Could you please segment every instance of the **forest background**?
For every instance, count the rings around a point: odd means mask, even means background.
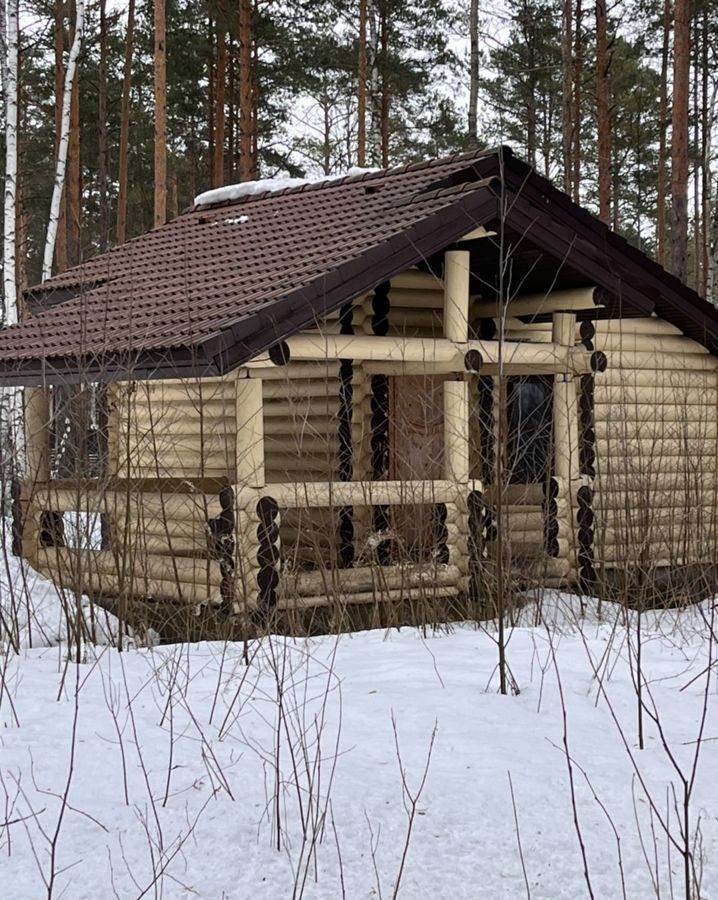
[[[129,5],[98,0],[2,1],[5,182],[4,322],[15,318],[13,285],[21,289],[178,215],[205,188],[260,177],[336,174],[354,166],[391,166],[489,144],[507,143],[575,199],[714,302],[717,294],[718,194],[715,139],[718,86],[718,5],[707,0],[595,0],[368,0],[296,0],[129,0]]]

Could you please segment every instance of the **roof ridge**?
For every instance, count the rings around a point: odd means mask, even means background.
[[[500,146],[458,152],[446,156],[406,163],[399,166],[389,167],[335,176],[331,175],[301,184],[275,189],[269,188],[234,198],[205,203],[194,204],[185,210],[184,214],[217,210],[265,199],[269,196],[283,197],[288,195],[340,186],[350,183],[381,179],[443,166],[462,161],[468,162],[505,152],[512,152],[505,144]]]

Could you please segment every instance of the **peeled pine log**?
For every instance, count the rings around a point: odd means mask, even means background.
[[[661,421],[649,420],[641,422],[608,422],[604,420],[597,421],[595,426],[596,438],[605,439],[609,444],[624,440],[632,440],[638,438],[660,438],[664,440],[680,439],[684,437],[713,439],[718,436],[718,422],[714,419],[709,421],[707,417],[702,420],[665,420]]]
[[[250,378],[260,378],[267,381],[290,384],[302,379],[313,379],[339,381],[339,363],[335,360],[301,363],[290,363],[285,366],[268,366],[268,359],[261,358],[255,366],[251,361],[245,367]]]
[[[289,399],[290,401],[294,398],[301,399],[307,397],[319,397],[330,398],[334,403],[338,403],[338,396],[340,388],[339,380],[324,381],[317,379],[303,379],[288,384],[280,381],[268,380],[264,385],[263,393],[265,401],[275,399]]]
[[[351,593],[337,592],[336,596],[292,597],[280,598],[277,604],[279,610],[305,609],[326,606],[356,604],[366,604],[378,602],[435,600],[456,596],[459,592],[459,588],[455,586],[436,586],[429,584],[422,587],[387,589],[378,589],[374,591]]]
[[[433,274],[416,269],[409,269],[394,276],[391,280],[391,290],[400,289],[415,291],[443,291],[443,282]]]
[[[319,418],[338,417],[339,407],[338,397],[330,402],[329,398],[313,398],[290,400],[290,399],[270,401],[264,404],[263,413],[264,419],[280,417],[292,421],[301,421],[306,418],[315,416]]]
[[[652,369],[657,371],[678,370],[714,371],[718,370],[718,360],[711,354],[703,354],[692,352],[666,352],[653,350],[647,351],[638,351],[615,349],[610,352],[609,359],[609,366],[614,368],[629,369]]]
[[[641,353],[654,354],[658,359],[669,354],[704,355],[709,355],[709,349],[687,337],[661,334],[624,333],[603,334],[599,333],[595,335],[592,341],[596,349],[603,350],[607,353],[621,352],[626,353]]]
[[[715,458],[718,448],[718,443],[715,438],[707,437],[665,439],[661,438],[624,438],[618,433],[614,433],[613,438],[602,441],[603,453],[611,456],[613,461],[620,457],[629,458],[636,458],[645,460],[647,465],[657,458],[664,457],[678,457],[688,455],[698,459],[708,460]]]
[[[622,407],[626,408],[626,415],[630,416],[630,408],[638,404],[644,411],[647,406],[656,407],[656,417],[660,421],[661,407],[671,407],[691,405],[700,406],[706,405],[706,391],[700,387],[687,389],[658,386],[615,387],[601,384],[597,378],[594,394],[594,402],[597,416],[606,416],[612,411],[614,418],[618,414],[623,415]],[[612,410],[603,409],[599,407],[612,407]]]
[[[664,320],[657,317],[629,317],[631,318],[595,319],[594,323],[596,336],[620,334],[673,335],[682,336],[680,329]]]
[[[439,290],[419,290],[392,288],[389,295],[389,300],[392,312],[399,310],[415,310],[430,311],[435,310],[440,314],[443,307],[443,291],[440,285]]]
[[[469,482],[467,489],[450,481],[387,481],[343,482],[336,480],[331,481],[275,483],[265,491],[276,500],[280,508],[340,507],[353,505],[357,506],[435,504],[454,500],[459,490],[481,490],[480,482]],[[256,493],[250,490],[240,490],[237,497],[237,504],[250,507],[256,503]]]
[[[643,371],[635,369],[619,369],[608,367],[605,373],[601,373],[601,386],[624,387],[658,387],[662,389],[673,389],[680,391],[704,385],[714,388],[718,383],[717,373],[712,371],[670,370],[659,372],[652,370]]]
[[[306,572],[284,575],[280,579],[280,594],[290,599],[293,595],[310,596],[327,591],[330,595],[335,591],[344,594],[365,592],[374,589],[392,589],[411,588],[423,585],[455,586],[462,574],[456,566],[436,566],[417,564],[404,566],[364,566],[351,569],[328,569],[324,571]]]
[[[593,288],[577,288],[575,289],[553,291],[547,294],[543,293],[518,295],[505,301],[482,300],[475,303],[474,309],[477,315],[486,318],[500,317],[505,309],[506,314],[510,316],[517,316],[552,313],[556,311],[572,311],[590,309],[601,306],[599,289]]]
[[[108,571],[101,571],[89,556],[85,558],[77,555],[82,551],[51,547],[41,549],[39,559],[41,570],[47,572],[58,586],[85,592],[110,595],[127,594],[136,597],[183,601],[193,603],[219,602],[219,580],[213,582],[213,577],[219,575],[219,570],[211,570],[209,579],[195,580],[162,579],[151,577],[141,570],[139,565],[123,574],[116,572],[114,555],[108,554],[112,559],[100,564],[107,566]],[[193,560],[177,560],[182,563],[193,563]],[[171,565],[173,561],[168,559],[167,564]],[[103,552],[93,555],[104,556]]]

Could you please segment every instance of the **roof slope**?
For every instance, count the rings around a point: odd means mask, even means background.
[[[474,153],[244,198],[240,201],[193,209],[173,221],[58,276],[27,293],[33,303],[57,304],[0,334],[0,374],[28,381],[42,360],[46,375],[100,370],[108,376],[223,372],[330,310],[460,237],[496,210],[496,200],[471,165],[487,154]],[[460,184],[452,184],[452,175],[470,170]]]
[[[654,310],[714,351],[718,348],[718,311],[519,161],[504,147],[308,185],[192,209],[173,221],[28,291],[31,304],[45,310],[0,334],[0,381],[28,383],[89,377],[112,378],[222,374],[392,276],[442,250],[480,224],[513,235],[513,242],[477,241],[496,253],[528,246],[583,283],[602,286],[614,297],[613,313],[647,314]]]

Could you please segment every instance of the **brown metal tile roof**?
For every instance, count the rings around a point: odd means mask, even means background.
[[[681,314],[694,335],[718,335],[718,318],[714,309],[562,195],[504,149],[466,154],[192,209],[175,220],[28,291],[30,305],[45,310],[0,333],[0,381],[20,383],[88,377],[121,378],[223,373],[404,269],[448,246],[478,225],[496,224],[500,217],[550,255],[562,260],[569,249],[573,268],[644,313],[656,303],[667,318]]]

